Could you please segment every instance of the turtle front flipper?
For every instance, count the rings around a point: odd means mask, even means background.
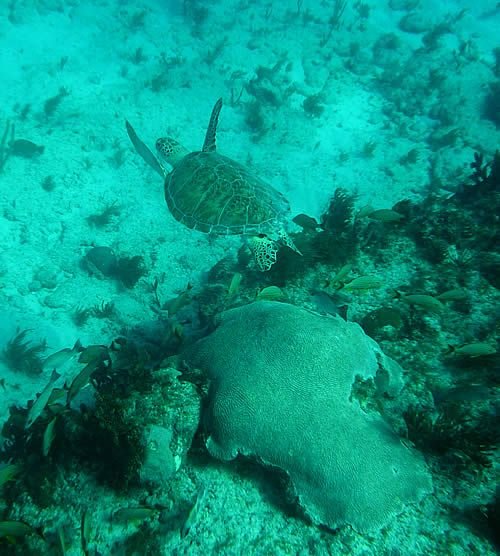
[[[302,256],[302,254],[298,248],[296,246],[291,238],[284,229],[280,229],[278,233],[279,238],[282,243],[289,248],[298,254]]]
[[[126,127],[128,135],[134,147],[137,152],[150,167],[157,172],[161,176],[165,178],[166,172],[162,165],[158,161],[156,157],[153,153],[141,139],[140,139],[131,125],[127,120],[126,122]]]
[[[216,151],[216,133],[218,122],[219,116],[222,106],[222,100],[223,99],[219,98],[213,108],[210,119],[205,138],[202,150],[202,152],[212,152]]]
[[[264,234],[260,234],[249,239],[249,246],[254,256],[255,262],[260,271],[268,271],[277,262],[277,254],[281,243],[298,254],[302,256],[302,254],[288,235],[285,230],[281,229],[278,235],[278,240],[276,241]]]
[[[260,234],[256,236],[249,238],[249,246],[254,256],[255,262],[260,271],[268,271],[275,263],[277,259],[278,248],[278,244],[264,234]]]

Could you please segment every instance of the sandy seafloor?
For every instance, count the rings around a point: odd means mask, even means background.
[[[150,283],[162,275],[161,296],[168,299],[196,281],[229,250],[239,248],[239,238],[208,238],[177,223],[165,207],[162,180],[134,153],[123,124],[127,118],[152,148],[157,137],[170,133],[193,151],[201,147],[212,106],[217,98],[225,100],[217,135],[219,151],[244,163],[286,195],[294,213],[305,213],[318,218],[336,187],[358,192],[358,204],[387,209],[403,198],[418,199],[429,179],[429,135],[436,132],[436,123],[420,115],[388,110],[401,85],[401,96],[418,94],[405,89],[405,76],[388,91],[377,84],[385,63],[374,55],[373,46],[382,33],[394,33],[401,41],[397,56],[402,60],[422,45],[422,33],[406,33],[397,26],[406,11],[389,8],[390,2],[367,0],[370,15],[362,19],[360,5],[348,0],[341,23],[323,47],[319,45],[327,33],[334,2],[260,1],[189,2],[152,0],[125,2],[106,0],[4,0],[0,9],[0,126],[14,123],[16,136],[46,147],[36,158],[9,157],[0,173],[0,350],[18,329],[31,329],[31,339],[47,339],[48,353],[71,345],[79,338],[83,344],[108,343],[125,328],[152,318]],[[211,486],[207,505],[202,511],[195,534],[168,551],[179,554],[444,554],[494,554],[493,547],[462,524],[450,522],[445,510],[429,499],[401,516],[380,534],[366,538],[347,530],[335,536],[288,516],[261,493],[256,482],[216,464],[199,473]],[[453,118],[448,128],[460,128],[457,140],[440,150],[439,163],[443,179],[466,175],[475,145],[492,154],[499,143],[499,130],[481,114],[486,82],[491,81],[500,17],[494,1],[421,1],[418,10],[425,29],[467,9],[451,32],[442,36],[436,58],[448,59],[467,42],[467,48],[456,67],[443,62]],[[93,245],[105,245],[126,256],[143,255],[148,272],[134,288],[124,288],[114,281],[91,276],[81,265],[82,258]],[[48,376],[28,377],[0,365],[6,387],[0,389],[0,421],[5,421],[11,404],[23,404],[45,385]],[[83,327],[76,326],[71,316],[76,308],[92,306],[112,301],[117,309],[113,321],[90,318]],[[262,84],[273,93],[278,105],[254,98],[247,87],[261,67],[270,68],[283,61]],[[113,503],[112,497],[85,483],[81,497],[93,500],[96,522]],[[92,227],[86,218],[115,202],[121,211],[105,228]],[[250,102],[262,102],[263,133],[248,126],[246,107]],[[307,114],[302,105],[307,96],[321,93],[321,114]],[[182,4],[208,8],[208,18],[198,26]],[[98,527],[102,554],[113,536],[125,534],[103,525]],[[69,92],[49,116],[43,105],[63,87]],[[402,165],[397,162],[413,147],[421,152],[416,164]],[[420,91],[422,107],[435,98],[436,91]],[[48,192],[41,184],[50,175],[56,187]],[[392,280],[404,281],[405,266]],[[305,23],[304,12],[315,16]]]

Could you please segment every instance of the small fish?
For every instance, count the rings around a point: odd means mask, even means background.
[[[21,537],[25,536],[29,534],[36,534],[43,538],[41,531],[22,521],[18,520],[7,520],[3,521],[0,521],[0,538],[5,537]]]
[[[43,412],[48,402],[54,388],[54,385],[61,375],[54,370],[50,380],[33,404],[28,412],[27,418],[25,426],[25,430],[31,427],[31,426],[40,416]]]
[[[493,7],[489,10],[479,15],[479,19],[486,19],[494,17],[497,17],[500,13],[500,2],[497,2],[495,7]]]
[[[15,464],[5,464],[0,466],[0,489],[5,484],[10,481],[18,474],[20,470],[20,466]]]
[[[406,303],[410,305],[415,305],[432,312],[438,313],[442,311],[444,307],[440,300],[432,296],[424,294],[416,294],[402,295],[397,293],[396,297],[397,297]]]
[[[10,151],[12,155],[21,157],[26,158],[33,158],[43,154],[45,147],[41,145],[38,145],[33,142],[29,140],[21,139],[17,139],[10,144]]]
[[[362,319],[360,323],[363,329],[368,335],[373,337],[375,335],[386,326],[390,326],[397,330],[401,328],[403,324],[401,313],[397,309],[390,307],[381,307],[366,314]]]
[[[230,283],[228,290],[228,295],[231,296],[236,294],[239,290],[242,278],[242,275],[238,272],[236,272],[233,276]]]
[[[359,218],[364,218],[375,212],[375,211],[371,205],[365,205],[357,212],[356,217]]]
[[[352,265],[350,264],[346,264],[338,271],[332,279],[333,280],[329,281],[327,285],[330,285],[334,287],[339,287],[343,286],[343,283],[346,277],[348,276],[352,269]]]
[[[385,223],[394,222],[398,222],[405,217],[401,214],[391,209],[379,209],[372,212],[367,215],[370,219]]]
[[[102,362],[99,358],[88,363],[76,376],[73,380],[68,390],[67,405],[69,406],[71,402],[80,391],[84,387],[88,384],[92,374],[98,369]]]
[[[57,387],[53,389],[51,394],[47,403],[47,406],[52,408],[53,409],[52,405],[53,406],[59,402],[62,398],[66,398],[67,396],[67,390],[63,388],[57,388]]]
[[[269,286],[264,288],[257,293],[256,300],[263,301],[278,301],[283,299],[284,295],[282,291],[279,287],[275,286]]]
[[[43,369],[44,371],[56,369],[58,370],[62,368],[66,363],[76,355],[82,351],[82,345],[78,339],[72,348],[64,348],[52,354],[45,359],[43,363]]]
[[[168,310],[168,317],[174,316],[178,311],[191,302],[192,297],[191,290],[193,286],[189,283],[185,291],[184,291],[176,297],[171,299],[164,303],[161,309]]]
[[[82,349],[78,359],[79,363],[85,364],[89,363],[94,360],[99,359],[102,361],[109,359],[108,348],[103,345],[91,345]]]
[[[456,355],[474,358],[479,357],[493,355],[497,353],[495,347],[490,344],[481,342],[465,344],[459,347],[449,346],[448,352]]]
[[[88,513],[86,509],[81,516],[80,528],[81,546],[84,556],[90,556],[89,547],[90,532],[91,530],[90,525],[90,521],[88,517]]]
[[[67,552],[66,540],[63,526],[59,526],[56,531],[56,535],[60,552],[62,556],[65,556]]]
[[[139,506],[137,507],[122,508],[117,510],[113,513],[113,521],[124,523],[128,523],[132,522],[143,521],[154,515],[158,513],[157,509],[146,506]]]
[[[302,213],[295,216],[292,220],[293,222],[305,230],[316,231],[321,230],[321,227],[318,222],[314,218]]]
[[[182,323],[178,322],[174,322],[171,327],[171,334],[179,340],[182,340],[184,336],[184,327]]]
[[[56,415],[48,424],[43,435],[42,450],[44,457],[47,457],[50,451],[51,446],[53,441],[55,437],[55,433],[54,429],[57,419]]]
[[[346,295],[342,296],[335,292],[331,295],[323,291],[318,291],[313,293],[312,299],[315,303],[318,311],[333,315],[339,315],[347,321],[347,314],[348,306],[346,302],[348,300]]]
[[[431,392],[435,405],[452,401],[465,401],[469,402],[490,400],[491,396],[490,389],[486,386],[478,384],[467,384],[469,385],[458,386],[450,388],[437,388],[432,390]]]
[[[202,486],[199,490],[195,501],[192,507],[188,513],[187,517],[180,531],[181,538],[186,537],[190,531],[197,521],[200,510],[204,503],[206,497],[207,491],[206,486]]]
[[[382,286],[382,280],[377,277],[373,276],[359,276],[343,286],[343,290],[354,292],[368,291],[369,290],[378,288]]]
[[[442,302],[465,300],[468,296],[467,291],[461,288],[456,288],[451,290],[446,291],[436,296],[436,300],[437,299]]]

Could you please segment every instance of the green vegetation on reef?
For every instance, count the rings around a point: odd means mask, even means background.
[[[197,476],[199,462],[206,462],[204,429],[194,434],[200,420],[201,400],[207,401],[207,379],[194,368],[185,368],[178,354],[195,339],[204,336],[216,326],[223,311],[251,303],[290,303],[358,322],[406,371],[406,386],[399,396],[374,397],[373,383],[357,380],[351,392],[364,410],[381,412],[402,437],[423,452],[436,480],[471,495],[474,502],[465,509],[458,498],[445,503],[476,533],[491,536],[498,519],[498,501],[492,490],[493,458],[500,445],[496,419],[492,412],[493,395],[499,385],[494,300],[498,293],[499,237],[494,222],[499,209],[500,156],[497,152],[490,162],[477,152],[471,164],[471,178],[445,197],[430,191],[420,202],[405,200],[385,209],[356,208],[357,195],[337,187],[318,221],[303,214],[294,219],[301,229],[291,235],[302,256],[284,248],[270,272],[257,272],[246,246],[216,263],[201,283],[189,283],[171,299],[162,299],[160,278],[148,288],[155,320],[126,331],[109,346],[88,346],[77,356],[82,367],[69,385],[54,385],[50,399],[27,429],[36,399],[23,408],[12,407],[2,433],[6,439],[0,453],[1,459],[14,465],[17,473],[3,485],[2,493],[6,506],[4,520],[19,519],[25,498],[34,507],[57,507],[62,495],[77,487],[64,479],[64,474],[76,481],[76,473],[118,499],[134,496],[135,504],[111,509],[119,516],[140,516],[141,527],[124,537],[120,548],[149,545],[156,550],[163,535],[182,530],[185,517],[196,505],[197,496],[181,497],[175,477],[178,466],[189,476]],[[145,272],[141,257],[119,257],[109,247],[93,247],[83,261],[88,271],[102,278],[116,279],[131,288]],[[25,330],[10,340],[2,354],[8,367],[41,369],[44,345],[30,342]],[[113,301],[96,306],[76,308],[72,319],[81,327],[89,317],[116,319]],[[44,541],[30,528],[21,546],[40,550],[40,543],[55,544],[56,529],[47,524]],[[396,283],[392,271],[403,258],[412,260],[406,283]],[[162,467],[166,475],[157,472],[154,445],[163,438]],[[65,516],[64,530],[74,530],[76,516]],[[478,494],[474,480],[481,475],[484,489]],[[70,532],[68,543],[74,546],[80,541]],[[79,505],[76,519],[86,511]],[[246,464],[238,460],[234,465],[244,469]],[[191,445],[191,456],[184,457]]]
[[[128,256],[117,256],[111,248],[103,246],[97,246],[90,249],[82,260],[82,265],[90,274],[103,278],[111,278],[118,281],[127,288],[132,288],[136,285],[140,278],[146,274],[147,270],[144,263],[144,257],[139,255],[130,257]]]
[[[12,338],[7,342],[6,346],[0,354],[0,360],[10,369],[15,372],[25,373],[29,375],[38,375],[42,373],[43,369],[43,354],[47,348],[46,341],[35,342],[27,337],[32,330],[21,330]]]
[[[438,457],[440,466],[446,473],[453,474],[459,471],[474,474],[480,473],[483,468],[492,467],[494,451],[498,447],[500,439],[497,420],[487,413],[480,415],[473,416],[467,408],[454,403],[447,403],[442,406],[434,417],[430,413],[428,408],[409,407],[403,415],[408,429],[408,438],[421,450]]]

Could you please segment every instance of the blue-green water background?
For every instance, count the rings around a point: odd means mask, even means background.
[[[107,344],[130,328],[158,317],[151,307],[151,284],[158,278],[161,299],[175,298],[189,286],[205,284],[208,270],[227,254],[239,251],[239,237],[210,238],[176,223],[165,206],[162,179],[137,156],[128,139],[123,122],[129,120],[152,149],[157,137],[171,134],[190,150],[201,149],[212,105],[221,96],[224,102],[218,133],[218,150],[247,165],[289,199],[292,215],[304,213],[319,220],[337,186],[356,195],[356,207],[389,208],[404,198],[419,202],[439,180],[438,194],[445,196],[469,176],[474,151],[480,149],[490,160],[499,144],[499,101],[488,97],[491,83],[498,83],[498,33],[500,13],[496,2],[368,1],[327,2],[299,1],[141,1],[137,2],[24,0],[2,3],[0,10],[0,126],[6,130],[0,153],[0,351],[19,330],[29,330],[32,342],[46,342],[46,355],[74,344]],[[426,502],[425,510],[403,518],[374,539],[351,533],[333,537],[295,517],[291,518],[280,504],[263,494],[255,477],[211,463],[206,471],[212,494],[196,541],[168,541],[165,553],[270,554],[494,554],[490,541],[445,511],[446,495]],[[432,341],[443,347],[496,339],[492,319],[482,322],[498,301],[498,290],[474,274],[465,285],[474,302],[465,330],[445,331],[438,324]],[[143,256],[145,274],[131,287],[89,271],[82,261],[94,246],[106,246],[122,257]],[[0,362],[0,419],[5,423],[11,406],[22,406],[47,384],[49,374],[29,375]],[[355,273],[382,275],[385,293],[414,279],[415,262],[403,243],[394,246],[393,260],[376,261],[363,254]],[[96,516],[124,500],[81,477],[77,495],[95,505]],[[81,326],[74,319],[75,310],[113,303],[113,318],[90,318]],[[458,496],[477,503],[491,500],[492,477]],[[131,533],[94,525],[103,554],[114,538]],[[376,292],[350,301],[354,315],[381,302]],[[74,493],[51,510],[58,516],[73,513]],[[39,523],[28,499],[25,514],[20,504],[16,516]],[[111,208],[110,221],[98,226],[91,217]],[[294,285],[305,299],[313,292],[303,281]],[[440,363],[429,355],[429,365],[440,373]],[[129,498],[139,504],[142,493],[134,491]],[[15,139],[31,142],[12,150]],[[324,270],[321,281],[340,267]],[[483,323],[490,333],[476,335]],[[257,289],[270,284],[257,280]],[[451,489],[449,482],[437,486]]]

